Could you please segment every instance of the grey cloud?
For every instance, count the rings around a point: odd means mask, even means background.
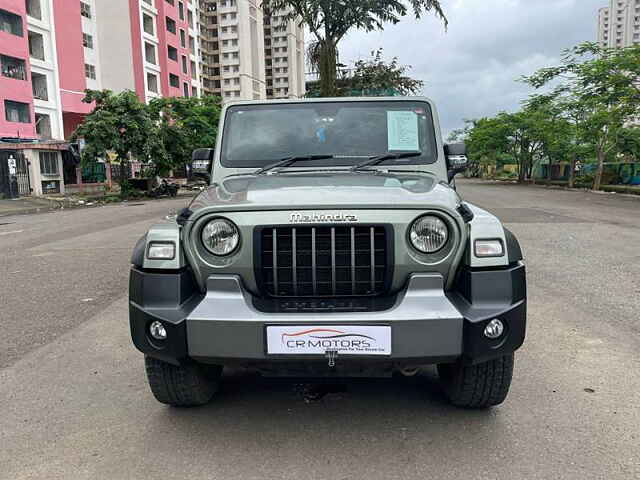
[[[397,25],[390,25],[382,32],[367,33],[353,32],[341,44],[341,62],[346,63],[366,56],[378,47],[383,47],[387,58],[397,56],[401,63],[414,66],[410,74],[427,82],[423,93],[438,102],[444,134],[463,125],[462,119],[491,115],[503,110],[515,110],[531,91],[527,86],[515,81],[521,76],[533,73],[536,69],[557,63],[562,50],[584,41],[595,41],[597,10],[606,4],[607,0],[444,0],[443,4],[450,22],[449,31],[445,33],[441,23],[430,17],[417,21],[408,18]]]

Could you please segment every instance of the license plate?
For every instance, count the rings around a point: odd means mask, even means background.
[[[329,352],[335,352],[339,355],[391,355],[391,326],[342,326],[267,326],[266,330],[267,336],[267,353],[279,355],[323,355]]]

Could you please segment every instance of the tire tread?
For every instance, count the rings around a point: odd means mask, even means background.
[[[510,354],[475,365],[464,365],[460,364],[448,365],[438,365],[439,374],[446,393],[451,403],[457,406],[471,408],[486,408],[501,404],[506,398],[512,381],[514,362],[514,355]]]
[[[207,378],[201,367],[195,364],[188,364],[176,366],[145,355],[145,368],[149,385],[154,396],[160,403],[176,406],[194,406],[203,405],[209,402],[217,390],[219,383],[218,379],[221,369],[211,378]]]

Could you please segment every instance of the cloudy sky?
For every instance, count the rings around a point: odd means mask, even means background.
[[[608,4],[608,0],[441,0],[449,20],[449,29],[445,33],[442,24],[430,17],[417,21],[408,17],[395,27],[390,25],[382,32],[369,33],[353,32],[341,44],[341,63],[349,63],[359,58],[367,57],[370,51],[382,46],[387,60],[396,55],[401,63],[413,66],[410,75],[425,81],[424,94],[435,100],[438,106],[444,134],[462,126],[464,118],[476,118],[517,109],[519,104],[530,92],[528,87],[515,81],[519,76],[530,74],[539,68],[557,63],[561,50],[584,41],[596,40],[597,12],[599,8]]]

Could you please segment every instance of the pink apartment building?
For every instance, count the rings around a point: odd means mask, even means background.
[[[134,91],[145,101],[157,96],[189,96],[199,94],[198,43],[194,19],[198,18],[196,1],[180,0],[0,0],[0,139],[66,139],[92,107],[82,102],[85,89],[108,89],[118,92],[128,89]]]

